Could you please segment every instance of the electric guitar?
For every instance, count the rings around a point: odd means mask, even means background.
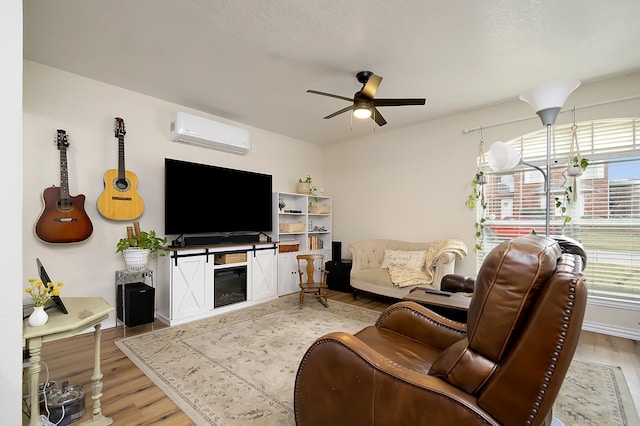
[[[93,233],[93,225],[84,208],[85,195],[81,194],[76,196],[69,196],[67,154],[66,150],[69,145],[66,130],[57,129],[57,147],[60,152],[60,187],[52,186],[43,191],[44,210],[36,224],[35,233],[42,241],[50,243],[71,243],[85,240]]]
[[[109,219],[116,220],[134,220],[141,216],[144,210],[144,203],[137,191],[137,187],[138,179],[135,173],[125,169],[124,145],[125,126],[123,118],[115,117],[114,131],[115,135],[118,139],[119,152],[118,153],[118,169],[111,169],[106,171],[104,175],[104,183],[105,187],[103,192],[97,200],[97,207],[100,214]]]

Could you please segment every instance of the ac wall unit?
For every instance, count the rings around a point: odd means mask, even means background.
[[[172,141],[193,144],[213,149],[239,154],[245,154],[249,152],[250,148],[250,143],[249,132],[246,130],[204,118],[181,112],[177,112],[175,119],[170,126],[170,137]]]

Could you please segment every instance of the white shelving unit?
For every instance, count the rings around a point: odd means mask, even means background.
[[[281,192],[274,192],[273,197],[273,205],[276,210],[274,214],[274,222],[272,239],[280,245],[297,244],[297,250],[284,252],[284,248],[278,251],[278,295],[299,292],[299,282],[296,257],[298,254],[311,253],[324,254],[326,262],[331,259],[332,227],[332,202],[331,197]],[[281,211],[279,207],[279,201],[284,201],[285,206]]]

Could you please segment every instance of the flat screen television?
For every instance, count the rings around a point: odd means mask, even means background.
[[[272,228],[272,175],[165,158],[165,234],[170,235],[237,233],[251,233],[270,232]]]

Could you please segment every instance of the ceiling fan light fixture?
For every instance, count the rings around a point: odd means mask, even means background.
[[[359,102],[354,105],[353,111],[353,115],[357,118],[361,119],[365,119],[370,118],[372,114],[372,110],[371,106],[366,103],[362,102]]]

